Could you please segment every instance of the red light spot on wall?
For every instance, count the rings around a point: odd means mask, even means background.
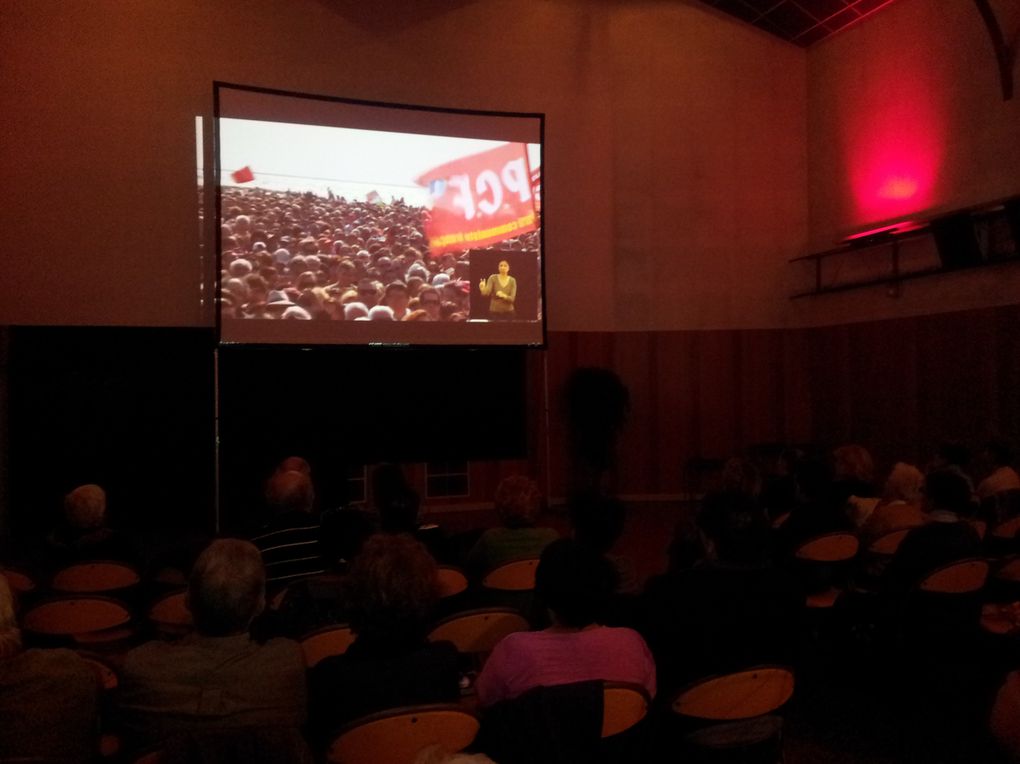
[[[900,217],[924,210],[933,204],[943,152],[945,128],[939,94],[927,73],[912,62],[901,60],[888,66],[888,82],[882,88],[869,88],[859,94],[851,94],[844,142],[858,219],[862,223]]]

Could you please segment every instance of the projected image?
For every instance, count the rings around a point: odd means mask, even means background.
[[[280,321],[431,324],[528,322],[539,325],[542,319],[540,229],[541,201],[541,153],[539,144],[230,118],[219,119],[221,274],[220,306],[223,323]],[[358,327],[354,336],[346,326],[316,327],[317,338],[332,330],[338,342],[370,340],[374,333],[388,340],[400,340],[400,327]],[[444,342],[447,336],[439,326],[412,330],[416,342]],[[463,329],[453,341],[471,342]],[[308,335],[295,326],[296,336]]]

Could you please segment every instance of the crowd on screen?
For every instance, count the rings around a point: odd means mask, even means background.
[[[97,717],[121,735],[128,750],[194,751],[226,740],[279,761],[305,761],[322,754],[339,727],[373,712],[408,705],[469,700],[485,720],[529,718],[504,712],[532,702],[531,714],[548,711],[547,688],[585,688],[594,680],[625,681],[641,686],[654,702],[645,733],[659,744],[674,733],[668,706],[676,691],[696,679],[765,664],[799,665],[804,647],[805,600],[838,584],[842,593],[832,610],[839,650],[900,649],[906,639],[911,659],[945,657],[964,632],[947,627],[946,612],[915,607],[919,586],[931,573],[954,561],[1020,551],[986,531],[1020,515],[1020,481],[1009,446],[996,440],[973,455],[960,444],[946,443],[924,468],[899,462],[880,477],[866,448],[850,444],[822,454],[796,448],[727,460],[691,514],[677,522],[665,572],[642,581],[619,543],[629,525],[625,503],[607,496],[576,496],[561,516],[551,515],[536,482],[526,476],[505,477],[493,496],[498,524],[457,535],[427,521],[418,495],[396,464],[376,467],[366,505],[320,508],[311,466],[299,456],[284,460],[265,481],[270,522],[250,539],[213,539],[182,570],[194,629],[184,637],[150,639],[117,658],[120,685],[110,707],[101,708],[93,675],[78,654],[19,631],[18,617],[36,603],[31,592],[18,599],[0,575],[0,758],[35,756],[86,761],[96,754]],[[163,590],[140,549],[107,525],[104,489],[88,484],[65,497],[65,522],[47,538],[47,570],[34,570],[37,579],[74,561],[117,558],[143,570],[143,585],[129,595],[137,607]],[[430,626],[445,615],[498,604],[514,604],[532,627],[504,638],[480,668],[446,641],[429,641]],[[489,570],[520,558],[538,558],[534,592],[522,598],[473,586],[450,598],[439,598],[438,566],[459,566],[476,585]],[[1001,672],[999,693],[984,718],[1008,756],[1020,760],[1020,674]],[[806,565],[799,552],[806,542],[839,531],[859,539],[861,552],[845,567]],[[349,623],[356,638],[346,651],[307,668],[298,640],[319,628]],[[497,735],[480,736],[480,761],[529,761],[520,744],[542,745],[528,730],[510,729],[516,748]],[[881,560],[867,553],[871,541],[905,529],[898,551]],[[432,764],[445,758],[433,749],[420,759]],[[46,725],[59,725],[66,735],[44,735]],[[584,703],[584,689],[572,690],[571,702]],[[973,615],[969,607],[952,614],[962,620]]]
[[[461,321],[471,318],[471,292],[470,255],[468,251],[430,256],[424,225],[427,210],[401,201],[354,201],[332,195],[321,197],[309,192],[285,192],[254,188],[225,187],[222,192],[221,261],[222,312],[225,318],[301,319],[306,320]],[[539,251],[539,234],[536,230],[489,247],[494,252]]]

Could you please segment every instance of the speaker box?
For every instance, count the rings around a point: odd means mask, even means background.
[[[940,260],[944,268],[949,269],[967,267],[981,263],[981,256],[971,216],[965,212],[932,221],[931,227]]]

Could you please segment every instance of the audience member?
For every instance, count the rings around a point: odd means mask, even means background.
[[[859,499],[870,499],[876,496],[874,482],[874,469],[872,457],[868,451],[860,445],[853,444],[839,447],[833,451],[834,467],[834,478],[832,486],[834,504],[842,509],[853,496]],[[869,510],[873,507],[873,503],[868,503]]]
[[[661,687],[674,689],[695,678],[735,670],[760,663],[790,662],[796,643],[796,634],[805,594],[798,580],[784,569],[773,568],[769,561],[769,543],[760,521],[748,516],[740,504],[729,511],[702,512],[697,519],[705,557],[692,564],[689,556],[672,558],[670,570],[649,582],[642,600],[640,627],[654,655]],[[685,525],[679,525],[673,543],[690,535]]]
[[[515,698],[535,687],[555,686],[598,679],[642,684],[653,697],[656,691],[655,665],[647,646],[638,633],[630,629],[600,626],[595,620],[612,588],[613,572],[607,561],[590,549],[570,539],[559,539],[545,548],[536,573],[536,595],[548,609],[552,625],[543,631],[514,633],[504,638],[493,651],[477,680],[476,687],[479,704],[484,707]]]
[[[927,575],[942,566],[960,559],[981,555],[980,541],[972,526],[960,518],[970,507],[970,493],[966,481],[953,470],[940,470],[929,474],[925,481],[925,524],[910,531],[901,544],[885,573],[886,586],[893,591],[904,591],[912,589]]]
[[[251,540],[259,549],[266,567],[267,584],[271,586],[285,584],[289,581],[325,572],[325,564],[320,543],[321,532],[319,518],[314,508],[315,494],[309,475],[300,471],[276,471],[269,480],[266,491],[267,502],[273,514],[269,524]]]
[[[484,573],[511,560],[538,556],[546,546],[560,536],[553,528],[534,527],[542,506],[542,496],[536,482],[525,476],[510,476],[503,479],[497,487],[494,498],[495,510],[501,522],[501,527],[486,529],[468,553],[467,563],[470,569],[477,573]]]
[[[344,654],[324,659],[310,673],[311,732],[320,744],[327,742],[331,733],[346,721],[386,708],[423,703],[455,701],[459,696],[458,654],[452,644],[446,642],[430,643],[426,641],[426,623],[437,600],[437,567],[422,544],[405,534],[377,534],[367,541],[352,566],[350,574],[351,624],[357,638]]]
[[[136,556],[127,539],[122,533],[107,526],[107,499],[105,491],[99,485],[87,484],[76,488],[64,497],[63,508],[63,523],[48,538],[50,552],[56,565],[67,564],[84,560],[115,560],[134,563]]]
[[[580,543],[587,546],[607,559],[613,567],[616,577],[614,593],[618,595],[636,595],[640,590],[633,562],[627,557],[612,552],[623,532],[626,512],[623,502],[614,498],[595,497],[587,500],[576,497],[571,502],[569,511],[574,531],[574,538]]]
[[[306,717],[305,665],[299,646],[290,640],[274,639],[260,645],[251,639],[248,629],[265,604],[265,570],[258,549],[251,543],[235,539],[222,539],[212,542],[197,559],[190,578],[187,599],[196,631],[176,643],[150,642],[128,652],[123,665],[120,704],[124,729],[132,743],[142,746],[153,745],[181,733],[258,726],[288,728],[302,726]]]
[[[21,635],[15,616],[14,596],[5,577],[0,574],[0,721],[0,761],[92,761],[98,750],[98,680],[90,666],[76,654],[67,649],[22,649]]]
[[[865,545],[886,534],[898,530],[923,525],[924,519],[921,509],[923,495],[924,475],[917,467],[898,461],[891,471],[884,485],[881,499],[861,527],[861,539]]]
[[[832,486],[832,472],[828,465],[820,459],[806,459],[799,464],[796,472],[797,501],[788,518],[778,530],[776,537],[778,552],[788,558],[800,544],[818,535],[841,530],[853,530],[853,524],[843,510],[843,506]]]

